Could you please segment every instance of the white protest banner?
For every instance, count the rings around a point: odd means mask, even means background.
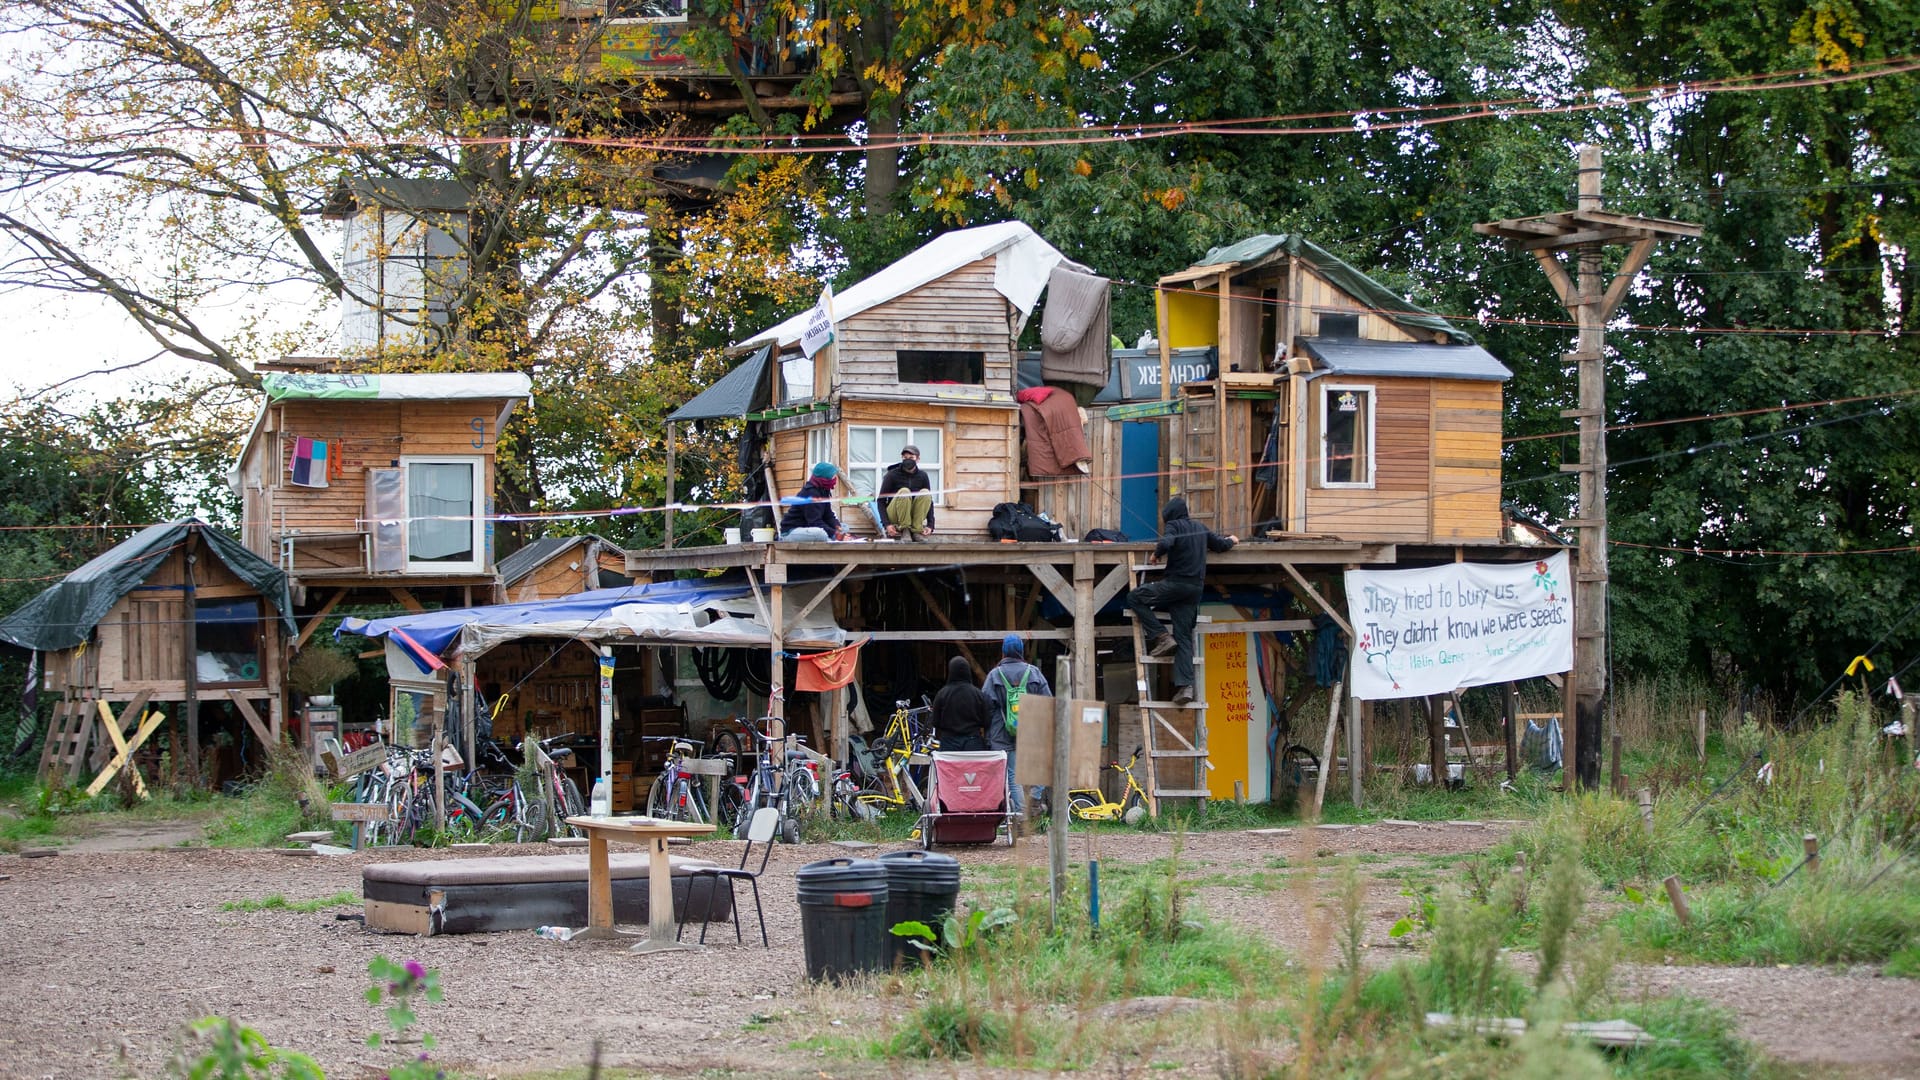
[[[832,291],[829,285],[824,288],[817,306],[810,311],[801,335],[800,344],[805,356],[810,359],[825,346],[833,342],[835,336],[834,321],[832,313]]]
[[[1573,618],[1567,553],[1559,552],[1535,562],[1503,564],[1454,563],[1429,568],[1386,571],[1349,570],[1345,574],[1349,619],[1356,632],[1352,680],[1354,696],[1368,701],[1445,694],[1457,689],[1566,671],[1573,667]]]

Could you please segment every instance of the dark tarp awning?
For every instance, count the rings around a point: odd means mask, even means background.
[[[190,531],[197,532],[208,550],[240,578],[274,605],[290,634],[296,633],[286,574],[224,533],[196,520],[151,525],[75,570],[0,621],[0,641],[31,651],[52,652],[79,646],[121,598],[144,583],[187,538]]]
[[[1394,293],[1356,268],[1297,234],[1262,234],[1208,251],[1199,265],[1223,264],[1237,266],[1260,262],[1278,253],[1284,253],[1308,262],[1335,285],[1391,321],[1404,327],[1416,327],[1432,332],[1443,332],[1458,340],[1472,342],[1472,336],[1442,317],[1425,310]]]
[[[739,419],[750,413],[768,408],[771,404],[771,384],[766,375],[774,347],[769,343],[748,355],[746,359],[731,371],[670,415],[668,421],[685,421]]]

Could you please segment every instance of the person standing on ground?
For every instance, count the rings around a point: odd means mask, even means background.
[[[829,462],[822,461],[813,466],[809,480],[791,500],[782,500],[788,505],[780,520],[780,539],[784,541],[803,541],[822,542],[848,539],[848,534],[834,512],[831,501],[837,483],[838,467]]]
[[[985,735],[989,723],[990,707],[984,692],[972,682],[973,664],[964,656],[956,655],[949,660],[949,676],[947,682],[935,696],[932,703],[932,718],[941,751],[981,751],[989,748]]]
[[[1018,711],[1018,702],[1028,694],[1051,697],[1053,692],[1042,671],[1024,659],[1024,643],[1016,633],[1003,637],[1001,661],[987,674],[982,688],[989,707],[987,727],[990,748],[1007,752],[1007,775],[1012,811],[1017,814],[1025,813],[1025,800],[1017,779],[1015,754]]]
[[[1162,536],[1155,548],[1155,560],[1165,560],[1164,578],[1131,590],[1126,604],[1137,618],[1152,657],[1174,654],[1174,705],[1191,704],[1196,696],[1193,647],[1198,608],[1203,589],[1208,551],[1225,552],[1238,542],[1236,535],[1221,536],[1190,518],[1184,498],[1170,498],[1163,510]],[[1166,611],[1172,626],[1171,634],[1155,614],[1156,608]]]
[[[929,478],[919,467],[920,450],[914,443],[902,447],[902,459],[885,473],[878,492],[886,536],[893,538],[904,537],[911,541],[924,541],[934,528],[933,498]]]

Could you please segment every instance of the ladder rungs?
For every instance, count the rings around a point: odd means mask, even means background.
[[[1206,790],[1188,789],[1160,789],[1154,792],[1154,798],[1210,798],[1210,792]]]

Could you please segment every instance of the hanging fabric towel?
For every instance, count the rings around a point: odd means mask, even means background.
[[[293,485],[320,488],[328,487],[328,445],[327,441],[306,437],[296,437],[290,464],[290,478]]]
[[[821,692],[848,686],[854,679],[860,648],[868,639],[864,638],[841,648],[799,657],[795,686],[799,692]]]
[[[1073,271],[1064,265],[1056,266],[1050,275],[1041,334],[1043,381],[1081,383],[1103,388],[1108,381],[1110,362],[1109,279]]]

